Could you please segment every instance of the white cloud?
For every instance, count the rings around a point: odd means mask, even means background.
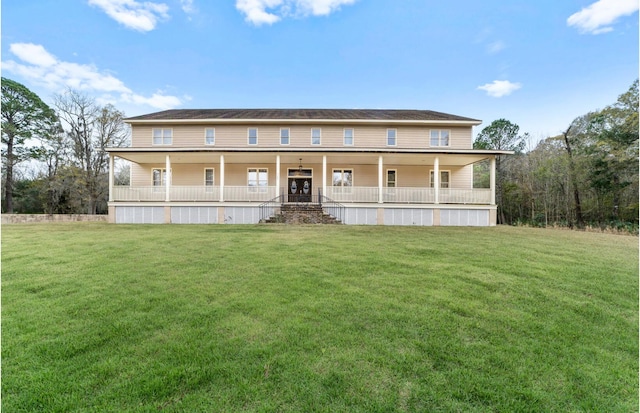
[[[184,13],[189,14],[195,13],[197,11],[196,8],[193,3],[193,0],[180,0],[181,6]]]
[[[303,15],[310,15],[318,16],[327,15],[338,9],[343,5],[349,5],[353,4],[356,0],[298,0],[294,3],[296,3],[298,7],[301,11]]]
[[[17,43],[10,45],[10,51],[19,58],[25,62],[39,66],[45,66],[43,67],[51,66],[57,63],[55,57],[46,51],[43,46],[29,43]]]
[[[506,96],[519,89],[523,86],[519,83],[513,83],[507,80],[495,80],[491,83],[488,83],[484,85],[478,86],[477,89],[486,91],[488,96],[495,97],[500,98],[498,97]]]
[[[131,29],[146,32],[154,29],[159,20],[169,19],[167,4],[162,3],[144,2],[141,3],[135,0],[88,0],[88,3],[101,9],[116,21]],[[192,3],[188,1],[184,3]]]
[[[54,93],[61,93],[66,87],[98,94],[96,99],[100,101],[107,101],[112,103],[123,102],[149,106],[160,110],[173,108],[182,104],[182,99],[158,91],[149,98],[134,92],[115,76],[100,70],[96,66],[61,61],[45,50],[44,46],[28,43],[15,43],[10,45],[9,49],[21,62],[11,60],[2,62],[2,70],[13,73],[40,85]]]
[[[498,40],[487,45],[487,49],[488,53],[492,54],[496,54],[498,53],[506,48],[506,44],[502,41]]]
[[[281,6],[284,0],[236,0],[236,8],[246,15],[245,19],[257,26],[264,24],[273,24],[281,19],[277,15],[266,12],[266,8],[273,8],[277,6]]]
[[[162,110],[167,109],[173,108],[182,104],[181,99],[175,96],[168,95],[164,95],[158,92],[159,93],[155,93],[150,97],[145,97],[141,95],[135,94],[122,94],[122,100],[129,103],[134,103],[134,104],[151,106]]]
[[[236,0],[236,8],[245,15],[245,20],[257,26],[264,24],[272,24],[279,21],[284,17],[291,16],[300,16],[305,17],[310,15],[317,16],[322,16],[327,15],[337,10],[343,5],[352,5],[357,0]]]
[[[599,0],[567,18],[567,25],[576,27],[582,33],[600,34],[612,31],[613,29],[610,25],[616,21],[621,16],[630,15],[639,10],[639,5],[638,0]]]

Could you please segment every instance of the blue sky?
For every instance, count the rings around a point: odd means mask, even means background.
[[[96,98],[101,103],[112,103],[129,117],[171,108],[367,108],[435,110],[484,120],[477,132],[497,118],[506,118],[531,134],[534,141],[563,131],[574,118],[612,103],[638,78],[638,0],[450,0],[446,2],[425,0],[46,0],[30,1],[7,0],[2,2],[2,75],[26,85],[50,105],[54,95],[72,87]]]

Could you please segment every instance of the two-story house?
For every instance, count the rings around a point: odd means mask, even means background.
[[[510,151],[476,150],[472,149],[472,127],[481,124],[479,120],[426,110],[264,109],[165,110],[126,119],[132,128],[132,145],[125,148],[110,148],[109,211],[110,223],[256,223],[265,218],[263,205],[312,202],[341,206],[340,220],[346,224],[445,226],[491,226],[496,224],[495,183],[495,158]],[[114,186],[114,161],[115,157],[131,161],[130,186]],[[486,160],[490,163],[490,188],[473,188],[473,164]]]

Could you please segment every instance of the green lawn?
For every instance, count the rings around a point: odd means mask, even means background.
[[[85,224],[6,225],[2,227],[2,409],[7,412],[446,412],[638,412],[638,237],[513,227],[473,228],[362,227],[358,226],[168,226]]]

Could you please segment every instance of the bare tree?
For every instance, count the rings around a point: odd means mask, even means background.
[[[562,134],[568,158],[569,166],[569,175],[573,192],[574,204],[576,220],[576,224],[578,228],[584,228],[584,220],[582,212],[582,208],[579,189],[577,180],[575,163],[570,135],[569,136],[573,123]]]
[[[69,89],[62,95],[55,96],[55,106],[62,121],[71,147],[72,159],[81,172],[82,195],[86,200],[88,214],[96,214],[98,201],[105,196],[108,187],[106,183],[109,157],[104,148],[122,146],[126,143],[128,136],[128,130],[122,121],[124,114],[111,105],[101,107],[97,105],[94,99],[75,90]]]

